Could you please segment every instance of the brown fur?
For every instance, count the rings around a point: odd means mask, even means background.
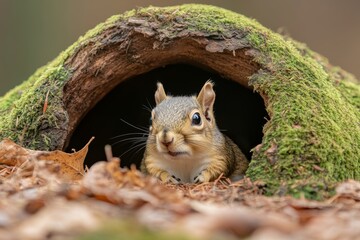
[[[213,112],[213,106],[215,99],[215,94],[212,83],[208,81],[204,85],[202,89],[197,97],[175,97],[167,96],[161,83],[158,83],[158,88],[155,94],[155,98],[157,106],[152,110],[152,122],[144,156],[141,167],[141,171],[156,177],[165,182],[171,182],[175,183],[186,182],[206,182],[215,180],[222,174],[235,180],[241,178],[245,173],[248,166],[248,162],[244,155],[233,141],[218,130]],[[193,117],[202,119],[199,123],[195,121]]]

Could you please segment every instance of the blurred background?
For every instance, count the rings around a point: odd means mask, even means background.
[[[299,41],[306,43],[309,47],[327,57],[332,64],[340,66],[360,79],[360,68],[357,60],[360,55],[360,1],[354,0],[341,1],[333,0],[319,0],[315,1],[307,0],[300,1],[294,0],[277,0],[227,1],[219,0],[195,1],[175,0],[171,1],[157,0],[133,0],[129,1],[109,0],[96,1],[82,0],[52,0],[33,0],[29,1],[19,0],[0,0],[0,96],[23,81],[39,67],[50,61],[87,31],[114,14],[118,14],[137,7],[175,5],[185,3],[198,3],[211,4],[229,9],[255,19],[270,29],[284,33]]]

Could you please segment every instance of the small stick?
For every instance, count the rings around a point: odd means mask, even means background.
[[[48,89],[45,99],[43,109],[43,114],[45,114],[48,107],[48,101],[49,91]]]
[[[105,145],[105,153],[107,161],[110,162],[113,158],[112,149],[111,145]]]
[[[121,162],[121,159],[117,157],[114,157],[112,152],[112,148],[111,145],[105,145],[105,152],[106,158],[108,162],[114,161],[118,161],[120,165]]]

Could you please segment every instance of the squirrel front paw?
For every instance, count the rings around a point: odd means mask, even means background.
[[[164,172],[160,175],[160,180],[165,183],[170,183],[177,184],[181,183],[181,179],[176,177],[177,176],[172,175],[168,174],[170,173]]]
[[[177,184],[181,183],[181,179],[176,177],[177,176],[172,175],[170,178],[170,182],[176,184]]]
[[[194,183],[200,183],[209,182],[211,177],[210,173],[207,171],[205,170],[201,172],[200,171],[199,175],[197,175],[194,179]]]

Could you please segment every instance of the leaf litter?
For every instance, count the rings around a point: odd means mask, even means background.
[[[236,239],[240,238],[253,239],[358,239],[360,235],[360,182],[349,180],[338,185],[334,196],[323,201],[314,201],[287,196],[281,197],[268,197],[263,195],[261,182],[253,182],[246,178],[234,183],[222,177],[211,183],[178,185],[161,183],[156,179],[142,174],[134,168],[120,168],[120,159],[112,157],[111,149],[106,149],[107,161],[100,161],[85,171],[83,164],[90,142],[80,151],[68,154],[60,151],[46,152],[25,149],[8,140],[3,140],[0,144],[0,239],[74,239],[104,229],[109,222],[130,222],[151,232],[169,233],[185,235],[189,239]],[[128,228],[119,228],[124,232]]]

